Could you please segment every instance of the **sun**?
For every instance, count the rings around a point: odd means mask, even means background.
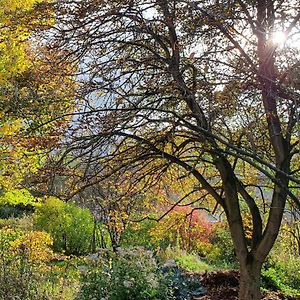
[[[279,32],[274,32],[271,37],[272,41],[272,42],[274,45],[283,46],[287,39],[287,38],[286,34],[282,31],[277,31]]]
[[[282,49],[283,48],[287,47],[295,49],[300,50],[300,32],[296,32],[290,33],[288,36],[287,32],[283,31],[276,31],[271,34],[270,39],[271,43],[275,46]]]

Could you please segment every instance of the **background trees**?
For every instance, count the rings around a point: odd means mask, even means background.
[[[297,163],[299,139],[296,126],[299,113],[299,88],[295,74],[299,73],[299,4],[295,1],[274,1],[268,0],[246,1],[172,1],[164,0],[140,2],[136,1],[100,1],[91,0],[74,2],[60,1],[56,6],[58,13],[54,45],[69,50],[68,56],[79,62],[81,74],[78,78],[85,103],[73,121],[72,133],[75,138],[69,142],[69,152],[91,171],[77,173],[83,183],[96,184],[101,177],[130,167],[139,177],[152,161],[156,162],[153,172],[146,172],[149,179],[156,181],[161,173],[175,165],[180,169],[179,181],[183,173],[197,180],[199,191],[207,193],[213,198],[226,214],[241,272],[240,299],[259,299],[260,270],[277,236],[287,199],[291,199],[294,205],[299,207],[298,198],[288,186],[299,184]],[[246,207],[252,223],[251,246],[247,241],[240,207]],[[281,45],[273,38],[278,31],[282,32],[285,38]],[[260,211],[265,204],[269,217],[264,223]],[[271,192],[266,194],[261,182],[271,187]],[[251,170],[252,177],[242,169]],[[106,167],[113,164],[114,170]],[[77,160],[71,159],[73,166]]]
[[[53,11],[49,5],[49,1],[39,0],[20,1],[18,0],[10,1],[2,0],[1,4],[0,17],[0,147],[1,151],[0,158],[0,187],[1,193],[14,188],[24,187],[24,180],[29,171],[36,172],[44,162],[40,155],[43,152],[47,151],[56,144],[62,135],[62,124],[53,123],[38,129],[37,122],[44,122],[73,109],[74,81],[71,76],[64,73],[68,72],[73,73],[74,65],[65,60],[60,66],[56,63],[55,68],[47,63],[51,58],[51,63],[58,62],[61,53],[46,48],[41,33],[54,24]]]

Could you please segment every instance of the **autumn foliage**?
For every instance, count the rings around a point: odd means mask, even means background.
[[[150,235],[154,242],[161,244],[163,246],[179,247],[181,249],[189,251],[197,251],[204,256],[208,252],[212,245],[211,246],[210,238],[213,231],[213,224],[208,221],[208,216],[200,210],[184,206],[177,206],[166,216],[151,230]]]

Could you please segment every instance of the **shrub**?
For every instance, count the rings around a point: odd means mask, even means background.
[[[300,261],[299,257],[297,239],[299,236],[299,231],[297,237],[297,230],[293,232],[299,225],[296,221],[295,223],[284,223],[277,240],[270,254],[266,263],[264,264],[262,272],[263,287],[272,290],[278,290],[288,295],[295,296],[300,296]]]
[[[34,300],[48,299],[55,300],[70,300],[74,298],[78,288],[76,277],[67,270],[67,267],[58,267],[46,264],[47,263],[41,261],[31,260],[28,258],[26,253],[16,252],[6,256],[0,256],[0,299],[11,300],[19,299]]]
[[[119,248],[116,254],[110,254],[110,258],[104,258],[92,265],[86,273],[82,277],[82,284],[81,291],[78,297],[79,300],[96,299],[119,300],[146,300],[171,299],[171,293],[163,282],[163,277],[158,271],[157,264],[150,251],[146,251],[142,248],[135,248],[121,249]]]
[[[0,230],[1,228],[5,228],[18,229],[24,231],[31,231],[35,228],[33,228],[33,222],[32,217],[31,215],[27,215],[20,218],[14,218],[4,219],[0,219]]]
[[[205,262],[200,259],[198,255],[194,254],[182,253],[182,255],[175,257],[175,261],[176,261],[179,267],[187,271],[196,272],[209,271],[213,269],[213,267],[209,265]]]
[[[10,253],[8,256],[1,255],[0,262],[0,299],[39,299],[34,296],[39,293],[37,293],[37,288],[40,283],[39,277],[35,271],[35,264],[30,264],[26,257],[23,253]]]
[[[21,217],[26,214],[30,214],[33,213],[35,206],[38,205],[38,200],[31,195],[30,192],[25,189],[21,189],[19,190],[12,190],[7,192],[0,196],[0,218],[5,219],[12,217]]]
[[[30,192],[28,190],[24,189],[21,189],[17,190],[11,190],[6,192],[0,196],[0,206],[3,205],[9,205],[13,206],[18,205],[22,205],[26,206],[29,205],[33,207],[37,205],[38,205],[38,199],[32,196]]]
[[[35,208],[31,205],[17,204],[19,205],[11,205],[7,204],[5,205],[1,205],[0,208],[0,218],[5,219],[12,218],[10,217],[18,218],[16,217],[21,217],[24,215],[33,213],[34,209]]]
[[[34,223],[37,229],[40,229],[50,233],[53,238],[54,242],[53,244],[55,251],[63,251],[67,254],[83,255],[89,252],[93,235],[94,221],[92,216],[88,209],[82,209],[74,204],[66,203],[55,198],[52,197],[47,199],[45,203],[38,207],[34,215]]]
[[[8,300],[19,299],[37,300],[44,299],[74,299],[65,295],[75,294],[74,282],[74,278],[67,278],[65,268],[53,266],[48,262],[55,257],[51,249],[52,240],[49,234],[45,232],[33,231],[24,231],[18,228],[2,228],[0,231],[0,299],[4,299]],[[72,288],[68,288],[72,282]]]
[[[0,252],[1,256],[2,256],[7,253],[8,253],[12,243],[18,239],[19,238],[23,236],[23,232],[19,229],[11,228],[6,228],[6,227],[0,229]]]
[[[53,240],[49,234],[45,232],[37,231],[32,231],[26,233],[11,243],[10,250],[16,252],[17,254],[21,254],[26,257],[29,261],[49,261],[54,258],[54,256],[51,247],[53,243]]]
[[[269,290],[280,291],[287,295],[294,296],[300,296],[300,261],[298,257],[290,257],[290,259],[286,261],[281,261],[276,258],[271,256],[266,263],[263,268],[262,273],[262,277],[263,287]]]
[[[30,231],[26,232],[18,228],[2,228],[0,231],[0,253],[1,257],[9,259],[15,256],[21,256],[26,259],[30,261],[49,261],[55,257],[51,248],[53,242],[51,237],[48,233],[39,231]]]
[[[150,232],[154,227],[157,223],[156,221],[148,220],[144,220],[144,221],[137,223],[130,223],[125,230],[122,235],[121,242],[121,246],[124,247],[131,247],[140,246],[144,247],[148,249],[152,249],[158,247],[158,244],[153,243],[153,241],[151,241]]]
[[[28,276],[29,273],[28,266],[25,262],[25,256],[18,256],[16,252],[12,251],[11,250],[12,243],[23,236],[23,232],[21,230],[9,228],[2,228],[0,231],[0,299],[15,299],[16,295],[24,296],[22,299],[26,299],[25,296],[28,296],[25,281],[27,284],[28,279],[32,278],[31,274]]]
[[[232,241],[229,230],[226,224],[220,223],[215,225],[214,231],[211,235],[211,239],[212,247],[206,256],[206,258],[210,263],[223,268],[229,268],[236,267],[237,261],[234,251],[234,247]]]

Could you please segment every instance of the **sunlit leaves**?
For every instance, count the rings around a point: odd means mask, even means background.
[[[21,133],[22,127],[22,123],[20,119],[10,119],[2,122],[0,129],[0,148],[1,152],[0,157],[0,189],[3,190],[12,188],[17,186],[22,180],[27,172],[36,170],[40,165],[41,161],[38,152],[33,152],[32,148],[28,147],[28,140],[23,137]]]
[[[21,73],[27,69],[29,65],[26,52],[27,45],[26,44],[26,40],[31,32],[27,25],[22,19],[22,15],[33,9],[35,4],[42,2],[44,0],[28,0],[24,1],[16,0],[1,0],[0,5],[0,49],[1,53],[0,58],[0,84],[3,85],[7,84],[10,79],[14,76]]]
[[[42,37],[36,34],[52,26],[54,21],[52,8],[49,0],[28,0],[24,1],[16,0],[10,1],[2,0],[0,12],[0,142],[1,155],[0,160],[0,186],[1,190],[17,187],[23,182],[26,174],[30,172],[35,172],[42,164],[40,153],[57,145],[63,134],[69,119],[63,119],[42,128],[39,125],[74,110],[74,95],[75,89],[73,76],[64,76],[65,73],[73,73],[74,66],[67,61],[61,62],[61,53],[50,50],[43,46]],[[56,65],[50,66],[45,62],[50,60]]]
[[[34,197],[25,189],[20,189],[18,190],[11,190],[7,192],[0,196],[0,206],[3,205],[17,205],[21,204],[26,206],[27,205],[38,205],[39,201],[40,200]]]
[[[51,248],[53,244],[53,240],[51,236],[47,233],[42,231],[32,231],[26,233],[22,236],[11,243],[11,247],[9,250],[16,254],[23,255],[31,261],[49,261],[55,257]]]

